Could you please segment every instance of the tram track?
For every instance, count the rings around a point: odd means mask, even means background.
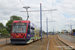
[[[0,48],[0,50],[16,50],[16,48],[19,48],[25,46],[23,45],[19,45],[19,46],[14,44],[11,44],[3,46]]]
[[[60,48],[62,50],[64,49],[61,47],[61,45],[58,45],[60,44],[56,41],[56,37],[55,40],[55,41]]]
[[[0,46],[0,50],[3,50],[10,47],[10,44],[6,45],[7,44]]]
[[[47,50],[63,50],[63,47],[62,49],[61,44],[60,46],[58,42],[57,41],[57,37],[56,39],[57,35],[52,35],[48,42],[47,46]]]
[[[31,43],[31,44],[18,48],[15,49],[18,50],[25,50],[23,49],[28,50],[44,50],[42,49],[44,45],[45,44],[46,44],[49,39],[48,37],[47,39],[45,35],[45,38],[43,40],[43,42],[42,42],[39,40]]]
[[[47,45],[47,50],[49,50],[49,43],[51,39],[52,38],[50,38]]]
[[[41,40],[39,40],[34,42],[33,42],[29,44],[20,44],[22,45],[18,44],[20,45],[16,44],[12,44],[6,45],[0,47],[0,50],[21,50],[21,48],[23,48],[31,46],[37,42]]]
[[[62,46],[63,50],[74,50],[72,48],[64,43],[59,39],[58,38],[57,36],[57,40],[61,46]]]
[[[33,43],[27,45],[23,44],[24,45],[20,44],[22,45],[18,44],[20,45],[14,44],[12,44],[6,45],[2,47],[0,47],[0,50],[64,50],[64,49],[60,47],[62,46],[58,44],[60,44],[57,38],[57,35],[54,35],[50,36],[50,38],[44,38],[42,43],[40,40],[39,40],[35,42],[31,42]],[[56,47],[57,46],[59,47]],[[47,48],[46,49],[46,47],[47,47]]]
[[[22,44],[24,45],[20,44],[22,45],[18,44],[11,44],[5,45],[0,47],[0,50],[43,50],[43,46],[48,42],[49,38],[48,38],[45,36],[44,40],[43,38],[41,43],[41,40],[38,40],[29,44]]]

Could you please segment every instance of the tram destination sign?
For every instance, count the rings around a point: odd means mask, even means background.
[[[15,23],[12,25],[26,25],[26,23]]]

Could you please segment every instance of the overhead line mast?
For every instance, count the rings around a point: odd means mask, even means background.
[[[42,41],[42,4],[40,2],[40,27],[41,39],[41,43]]]

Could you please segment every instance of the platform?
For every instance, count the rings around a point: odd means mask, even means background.
[[[69,46],[74,50],[75,50],[75,43],[72,42],[64,39],[60,37],[60,34],[58,37],[59,41],[60,40],[64,43]]]

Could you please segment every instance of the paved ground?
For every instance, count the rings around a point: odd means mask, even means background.
[[[51,38],[49,45],[49,50],[61,50],[58,46],[56,42],[55,43],[55,38],[56,40],[61,46],[66,46],[60,42],[57,38],[58,35],[52,35],[47,38],[47,36],[45,35],[41,43],[41,40],[36,41],[29,44],[28,45],[24,44],[11,44],[5,45],[0,47],[0,50],[47,50],[47,45],[50,38]],[[62,49],[65,50],[67,49]]]
[[[58,39],[57,40],[59,44],[60,44],[63,49],[64,50],[72,50],[72,48],[70,48],[70,47],[66,45]]]
[[[42,41],[41,43],[41,40],[39,40],[27,45],[23,44],[24,45],[20,44],[22,45],[18,44],[20,45],[12,44],[11,44],[0,47],[1,50],[41,50],[45,49],[46,50],[46,48],[44,48],[44,46],[48,41],[50,37],[50,35],[48,39],[47,36],[45,36]]]
[[[71,50],[73,49],[70,48],[66,48],[69,46],[73,48],[74,50],[75,48],[75,43],[73,43],[60,37],[59,35],[58,38],[58,39],[62,41],[64,43],[68,45],[68,46],[64,48]]]
[[[55,43],[55,38],[58,36],[54,35],[51,37],[51,39],[49,45],[49,50],[61,50],[58,46],[56,42]]]

